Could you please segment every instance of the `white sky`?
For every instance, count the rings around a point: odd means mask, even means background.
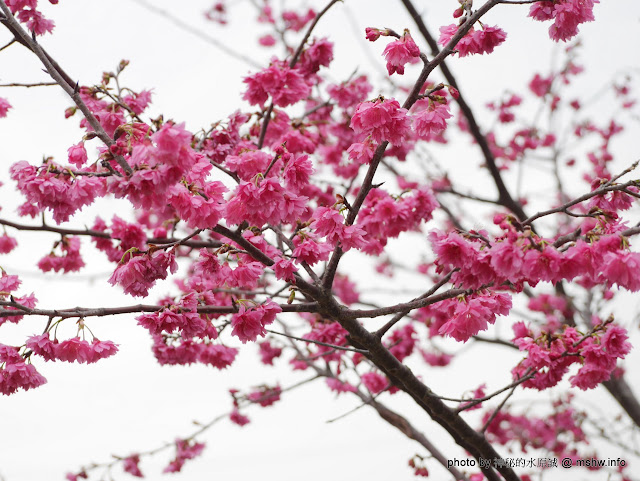
[[[135,325],[134,315],[87,321],[99,337],[120,343],[119,355],[91,366],[37,363],[49,383],[39,389],[0,398],[0,474],[8,481],[36,481],[62,478],[65,471],[119,454],[146,450],[193,432],[192,420],[207,421],[230,408],[229,387],[246,388],[264,382],[288,385],[307,376],[288,373],[285,359],[269,370],[257,364],[254,345],[245,349],[232,369],[223,372],[203,367],[159,367],[151,354],[148,333]],[[221,119],[241,106],[242,79],[251,69],[129,0],[65,0],[45,10],[57,23],[55,32],[41,41],[55,59],[82,84],[97,83],[103,70],[113,70],[122,57],[132,61],[124,78],[133,89],[154,88],[154,115],[161,112],[195,130]],[[209,445],[202,457],[185,465],[181,480],[245,479],[316,480],[335,479],[414,480],[406,464],[411,455],[425,452],[379,419],[375,413],[365,408],[332,425],[324,422],[357,406],[357,401],[345,396],[337,398],[319,383],[288,394],[273,408],[247,410],[253,423],[241,429],[224,421],[202,438]],[[17,202],[6,173],[10,164],[23,159],[37,164],[44,154],[61,158],[82,135],[76,120],[64,120],[63,111],[70,103],[60,88],[0,89],[0,96],[8,98],[14,107],[7,119],[0,119],[0,178],[6,184],[0,191],[1,216],[12,216]],[[555,47],[546,34],[546,26],[525,18],[528,7],[504,6],[487,16],[487,24],[498,24],[508,32],[508,41],[490,56],[449,61],[467,97],[477,108],[506,89],[521,90],[535,72],[547,73]],[[597,22],[583,26],[585,76],[576,82],[576,95],[592,94],[620,70],[638,70],[637,46],[640,42],[640,3],[605,0],[595,10]],[[0,260],[7,271],[23,274],[23,291],[35,291],[42,307],[133,304],[132,300],[106,284],[110,267],[99,258],[74,281],[37,273],[34,262],[47,252],[56,235],[23,234],[18,252]],[[383,69],[383,41],[373,44],[362,41],[365,26],[411,28],[420,47],[424,45],[399,2],[348,0],[323,18],[317,32],[336,41],[333,79],[342,80],[354,70],[373,72],[366,48]],[[271,53],[256,46],[256,38],[266,31],[264,26],[254,27],[248,1],[235,2],[230,15],[231,25],[223,29],[203,21],[200,15],[212,1],[175,2],[164,0],[153,2],[263,64]],[[491,387],[507,384],[510,374],[502,367],[514,365],[517,355],[494,348],[458,360],[450,371],[428,370],[416,362],[425,380],[438,391],[456,396],[488,379]],[[36,58],[18,45],[0,53],[0,83],[47,81]],[[451,168],[465,186],[485,182],[465,174],[479,165],[479,152],[465,140],[439,151],[442,163]],[[397,395],[391,401],[448,454],[452,442],[417,409]],[[449,23],[456,1],[415,1],[432,15],[425,18],[432,31]],[[43,319],[25,319],[20,325],[6,324],[1,328],[3,343],[19,342],[43,328]],[[614,148],[623,167],[638,159],[638,122]],[[141,465],[152,480],[169,459],[165,453]],[[589,403],[609,403],[607,393],[599,389],[590,394]],[[637,298],[629,297],[627,324],[637,310]],[[629,379],[640,393],[640,378],[632,373]],[[433,467],[434,480],[447,475],[438,467]],[[91,222],[92,216],[83,214],[75,225]],[[168,284],[155,289],[155,295],[168,292]],[[346,259],[346,265],[365,270],[359,263]],[[405,82],[410,83],[416,71],[408,69]],[[638,356],[633,354],[627,365],[637,364]],[[0,45],[10,38],[0,31]],[[319,10],[325,2],[308,2]]]

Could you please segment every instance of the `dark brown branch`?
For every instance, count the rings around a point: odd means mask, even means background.
[[[55,233],[63,235],[88,236],[107,239],[117,240],[110,233],[88,229],[70,229],[46,225],[34,226],[21,224],[3,219],[0,219],[0,224],[20,230],[27,231],[38,231]],[[167,245],[180,244],[188,247],[201,248],[215,248],[220,247],[224,244],[217,240],[201,241],[172,238],[147,238],[147,244],[162,245]]]
[[[108,148],[112,147],[115,143],[113,139],[106,133],[99,122],[81,98],[78,91],[77,84],[66,73],[35,40],[34,36],[29,35],[11,13],[4,0],[0,0],[0,7],[6,18],[1,21],[14,35],[18,42],[22,44],[34,53],[40,60],[45,67],[47,72],[58,85],[69,95],[97,135]],[[127,174],[132,174],[132,169],[121,155],[114,156],[116,161]]]
[[[0,309],[0,317],[12,317],[24,315],[29,315],[66,318],[83,317],[101,317],[126,314],[148,312],[156,312],[165,308],[166,306],[140,304],[131,306],[113,307],[88,308],[78,307],[67,309],[31,309],[14,302],[4,301],[0,301],[0,306],[5,306],[14,307],[19,310]],[[317,303],[310,303],[288,304],[281,304],[280,307],[283,312],[317,312]],[[204,314],[231,314],[237,312],[237,306],[199,306],[196,312]]]
[[[481,149],[486,165],[498,191],[498,202],[513,212],[521,221],[528,217],[519,202],[513,199],[504,182],[497,166],[495,157],[491,151],[488,141],[480,129],[471,108],[465,99],[452,72],[442,58],[439,66],[448,83],[459,91],[459,96],[456,100],[468,124],[470,133]],[[401,0],[403,4],[416,24],[420,32],[431,49],[433,54],[437,58],[441,53],[437,41],[430,33],[425,23],[413,4],[410,0]],[[492,1],[486,3],[480,10],[486,7],[491,8],[499,2]],[[450,49],[451,41],[443,50]],[[452,40],[458,41],[457,34]],[[463,29],[459,27],[458,32]],[[463,32],[466,34],[468,29]]]
[[[440,294],[424,298],[418,298],[409,302],[374,309],[364,310],[353,310],[345,308],[341,316],[346,319],[373,318],[391,314],[409,312],[412,310],[427,306],[448,299],[463,295],[469,295],[475,291],[471,289],[452,289]]]
[[[380,338],[382,338],[386,332],[394,326],[394,325],[411,312],[411,308],[400,312],[389,321],[383,326],[374,334]],[[438,289],[447,283],[448,283],[451,277],[458,269],[456,268],[450,272],[443,278],[439,281],[430,289],[424,294],[418,297],[411,302],[416,301],[428,298],[437,292]]]

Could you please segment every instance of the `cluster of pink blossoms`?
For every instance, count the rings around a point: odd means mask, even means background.
[[[125,254],[113,273],[109,280],[110,285],[120,285],[127,294],[140,297],[146,297],[150,288],[154,285],[156,281],[167,277],[169,271],[174,274],[178,267],[175,260],[175,256],[173,251],[158,250],[154,252],[149,252],[139,255]]]
[[[387,61],[386,67],[389,75],[396,73],[400,75],[404,74],[404,66],[408,63],[414,62],[420,55],[420,50],[411,36],[408,30],[405,30],[403,34],[399,39],[388,44],[383,51],[383,55]]]
[[[118,350],[117,345],[110,341],[101,341],[96,338],[90,343],[77,337],[58,342],[58,339],[51,340],[48,332],[40,335],[35,335],[28,338],[26,342],[26,347],[34,353],[47,361],[57,361],[87,363],[94,363],[100,360],[114,355]]]
[[[73,237],[63,237],[62,240],[56,243],[51,253],[41,259],[37,265],[44,272],[48,272],[52,270],[55,272],[61,271],[65,273],[78,271],[85,265],[80,255],[80,250],[81,242],[79,237],[75,236]],[[62,255],[57,255],[55,251],[56,246],[60,248]]]
[[[96,197],[104,195],[105,191],[104,181],[99,178],[87,176],[72,177],[69,173],[52,163],[48,163],[38,168],[31,165],[24,161],[20,161],[10,167],[11,179],[17,182],[18,189],[27,197],[27,203],[20,207],[21,213],[30,215],[34,217],[38,213],[48,209],[52,210],[54,219],[57,223],[65,222],[77,211],[84,206],[93,203]]]
[[[267,68],[251,76],[247,77],[244,81],[248,87],[243,98],[248,101],[251,105],[258,105],[262,108],[270,96],[275,106],[284,107],[294,104],[307,97],[311,92],[311,86],[307,81],[302,71],[290,68],[285,62],[275,61]]]
[[[4,270],[0,268],[2,274],[0,277],[0,301],[9,301],[10,299],[19,304],[29,309],[35,308],[37,300],[33,294],[18,296],[13,293],[19,288],[21,281],[16,275],[8,275]],[[7,321],[17,323],[23,319],[23,316],[14,316],[0,317],[0,325]],[[21,310],[17,307],[11,306],[2,306],[2,310],[6,310],[19,312]]]
[[[489,245],[485,243],[486,233],[480,232],[479,236],[466,238],[455,232],[444,234],[432,231],[430,238],[437,260],[437,265],[442,269],[461,269],[451,277],[455,283],[463,285],[468,288],[477,288],[491,283],[495,285],[508,281],[517,286],[525,282],[533,286],[542,281],[555,283],[563,279],[570,280],[580,277],[583,284],[590,285],[604,284],[610,286],[614,284],[634,292],[640,290],[640,274],[636,268],[640,263],[640,253],[623,250],[624,240],[619,234],[601,235],[590,243],[580,240],[565,250],[561,251],[554,247],[552,241],[537,239],[532,243],[532,238],[511,232]]]
[[[510,294],[495,292],[480,292],[471,295],[442,301],[434,305],[420,309],[420,317],[426,321],[432,336],[436,335],[449,336],[460,342],[465,342],[471,337],[488,328],[488,324],[494,324],[497,315],[508,316],[512,306]]]
[[[46,33],[51,33],[55,25],[53,21],[45,18],[37,8],[38,0],[7,0],[6,3],[13,15],[16,15],[19,21],[25,23],[28,29],[36,35],[42,35]],[[48,0],[52,4],[57,4],[59,0]]]
[[[546,21],[553,20],[553,24],[549,27],[549,37],[556,41],[567,41],[576,36],[579,32],[579,25],[586,22],[590,22],[594,20],[593,11],[594,6],[600,0],[546,0],[535,3],[531,6],[529,16],[539,21]]]
[[[239,338],[243,344],[249,341],[256,341],[258,336],[263,337],[267,334],[265,326],[270,324],[275,320],[275,316],[283,311],[281,307],[270,300],[253,308],[247,309],[244,304],[241,304],[238,313],[233,315],[231,321],[232,329],[232,334]]]
[[[616,367],[617,359],[623,359],[631,350],[626,331],[623,327],[613,324],[601,325],[601,330],[597,331],[597,335],[583,336],[572,327],[565,327],[561,334],[535,333],[521,322],[514,325],[515,338],[514,343],[523,351],[527,351],[528,355],[513,371],[514,378],[520,378],[529,373],[535,373],[534,378],[525,382],[522,386],[542,390],[556,385],[568,371],[571,365],[577,363],[582,364],[576,375],[570,378],[571,384],[583,390],[592,389],[602,382],[610,378]]]
[[[187,460],[193,459],[201,455],[205,447],[205,444],[186,439],[176,439],[175,443],[176,447],[176,454],[174,459],[164,468],[163,473],[175,473],[180,472]]]
[[[11,104],[5,99],[0,97],[0,118],[6,117],[8,112],[8,110],[12,108]]]
[[[582,444],[587,448],[588,444],[586,435],[581,426],[582,414],[571,406],[571,396],[553,403],[554,411],[548,415],[543,417],[536,416],[529,412],[517,415],[511,413],[504,409],[499,411],[487,428],[487,437],[493,442],[504,445],[515,444],[525,452],[534,449],[542,449],[559,458],[586,458],[587,456],[578,456],[578,452],[575,446]],[[484,414],[482,422],[486,423],[494,412],[493,408]]]
[[[492,53],[494,49],[506,40],[506,33],[500,28],[483,25],[479,31],[472,27],[458,42],[453,48],[458,52],[459,57],[464,57],[468,55],[479,54]],[[440,45],[445,46],[448,44],[457,32],[459,27],[452,23],[451,25],[440,27],[440,36],[439,41]]]
[[[9,395],[14,393],[19,389],[28,390],[39,386],[47,382],[45,378],[39,374],[32,364],[25,362],[24,358],[18,353],[18,348],[0,344],[0,392],[4,395]]]

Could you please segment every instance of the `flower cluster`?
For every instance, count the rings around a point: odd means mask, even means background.
[[[599,324],[592,334],[583,336],[574,327],[565,327],[561,334],[553,334],[546,332],[536,333],[520,322],[514,326],[515,337],[513,342],[523,351],[528,351],[528,356],[513,369],[514,378],[520,378],[528,374],[535,374],[533,378],[525,382],[523,386],[540,390],[555,386],[564,376],[572,364],[578,363],[582,365],[576,374],[570,378],[571,384],[583,390],[592,389],[602,382],[610,378],[616,366],[616,361],[625,357],[630,351],[631,345],[627,340],[627,333],[625,329],[615,324]]]
[[[494,49],[506,40],[506,34],[500,27],[483,25],[479,31],[472,27],[458,42],[454,47],[457,51],[460,57],[464,57],[468,55],[479,54],[492,53]],[[458,26],[452,24],[440,28],[440,34],[439,43],[443,46],[447,46],[458,30]]]
[[[550,38],[556,41],[567,41],[576,36],[579,32],[579,25],[586,22],[590,22],[594,20],[593,11],[594,6],[600,0],[554,0],[552,1],[540,1],[535,3],[531,6],[529,16],[538,21],[546,21],[553,20],[553,24],[549,28],[549,34]]]
[[[26,342],[26,347],[34,353],[47,361],[57,361],[87,363],[93,363],[116,354],[118,350],[117,345],[110,341],[101,341],[95,337],[91,343],[87,341],[76,337],[59,342],[57,339],[51,340],[48,332],[40,335],[35,335],[28,338]]]
[[[247,309],[244,304],[241,304],[238,313],[233,315],[231,321],[232,329],[232,334],[239,338],[243,344],[249,341],[256,341],[258,336],[264,337],[266,334],[265,326],[270,324],[275,320],[275,316],[282,311],[281,307],[269,299],[268,301],[251,309]]]

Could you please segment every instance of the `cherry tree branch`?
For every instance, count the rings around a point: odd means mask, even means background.
[[[168,306],[158,305],[150,305],[140,304],[128,306],[87,308],[79,307],[64,309],[47,309],[29,308],[14,301],[0,301],[0,306],[12,307],[15,309],[0,309],[0,318],[5,317],[25,316],[23,315],[68,318],[103,317],[107,316],[147,312],[156,312],[166,308]],[[197,307],[196,312],[203,314],[231,314],[237,312],[237,306],[221,306],[203,305]],[[286,304],[279,305],[283,312],[309,312],[313,313],[318,311],[318,305],[313,302],[308,303]]]
[[[472,109],[466,101],[454,76],[443,58],[439,66],[448,83],[459,91],[459,96],[455,99],[459,106],[467,122],[471,134],[481,150],[488,170],[498,191],[498,198],[497,202],[509,209],[522,221],[527,217],[520,203],[513,199],[503,180],[486,137],[482,132],[476,120]],[[414,21],[420,32],[436,57],[441,53],[436,39],[432,36],[420,14],[416,9],[411,0],[401,0],[406,9]],[[481,9],[491,3],[490,8],[503,1],[494,1],[485,3]],[[443,50],[449,48],[450,42]]]
[[[450,279],[455,272],[460,269],[456,268],[451,271],[443,278],[439,281],[430,289],[424,294],[418,297],[411,302],[417,301],[431,297],[439,288],[448,283]],[[394,326],[394,325],[411,312],[411,308],[398,313],[375,333],[379,338],[382,338],[386,332]]]
[[[464,24],[460,26],[443,50],[439,51],[431,61],[425,64],[402,107],[408,111],[419,98],[421,90],[432,71],[444,62],[447,56],[452,54],[456,45],[479,19],[498,3],[498,0],[489,0],[468,18]],[[384,140],[376,149],[370,163],[359,191],[353,203],[346,220],[346,225],[353,225],[362,206],[373,186],[373,180],[379,165],[390,142]],[[338,244],[333,253],[323,276],[323,287],[326,289],[331,287],[343,251]]]
[[[0,218],[0,225],[12,227],[18,230],[29,231],[36,231],[56,233],[65,236],[87,236],[106,239],[119,240],[106,232],[88,229],[73,229],[65,228],[44,224],[37,226],[22,224]],[[158,245],[162,246],[180,244],[188,247],[201,248],[215,248],[220,247],[224,244],[217,240],[201,241],[195,240],[191,240],[189,235],[189,239],[167,238],[147,238],[146,243]]]
[[[594,197],[615,191],[624,191],[632,186],[636,187],[640,186],[640,180],[632,180],[622,184],[608,185],[607,184],[597,189],[583,195],[563,204],[560,206],[537,213],[521,222],[524,225],[531,225],[536,220],[540,218],[551,214],[563,212],[565,213],[569,213],[568,209],[573,206],[581,203]]]
[[[299,44],[294,54],[289,63],[289,68],[293,69],[297,63],[310,36],[320,19],[330,8],[341,0],[331,0],[315,17],[308,28],[303,38]],[[269,106],[263,117],[263,121],[257,146],[260,150],[263,146],[267,131],[268,125],[270,121],[274,106],[273,100],[272,99]]]
[[[115,143],[113,139],[108,135],[99,122],[81,98],[78,89],[78,84],[73,82],[71,79],[49,55],[44,50],[35,39],[35,35],[30,36],[15,18],[7,6],[4,0],[0,0],[0,9],[4,14],[5,18],[0,21],[13,33],[17,40],[29,49],[37,56],[45,67],[46,71],[53,79],[71,98],[82,113],[97,135],[108,148],[111,148]],[[119,155],[114,156],[116,161],[127,174],[131,174],[133,171],[125,159]]]
[[[29,83],[31,84],[23,83],[12,83],[0,84],[0,87],[23,87],[28,88],[44,86],[52,86],[59,85],[55,82],[40,82],[38,83]]]

